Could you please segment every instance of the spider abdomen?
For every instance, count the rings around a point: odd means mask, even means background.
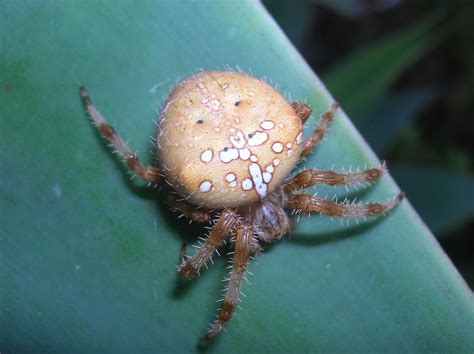
[[[199,73],[184,80],[171,93],[161,114],[157,136],[158,156],[165,177],[170,185],[183,197],[194,204],[212,208],[237,207],[250,204],[264,198],[279,186],[298,161],[303,140],[302,135],[302,123],[291,106],[280,93],[264,82],[240,73],[212,71]]]

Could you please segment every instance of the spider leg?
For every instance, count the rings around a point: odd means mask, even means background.
[[[235,242],[235,257],[233,261],[232,268],[229,276],[222,307],[220,309],[216,320],[211,325],[206,334],[202,339],[207,340],[214,338],[224,327],[229,320],[231,319],[235,305],[237,304],[240,293],[242,283],[245,278],[245,274],[251,252],[253,236],[254,231],[252,225],[248,224],[244,224],[237,227]]]
[[[158,168],[150,166],[144,166],[136,155],[132,153],[126,143],[117,135],[112,127],[106,123],[105,119],[93,104],[84,87],[80,86],[80,95],[84,104],[93,123],[100,132],[103,137],[109,141],[115,150],[126,163],[130,170],[147,182],[152,183],[158,183],[160,179],[160,173]]]
[[[205,223],[211,220],[213,214],[210,210],[206,209],[197,209],[184,201],[178,201],[175,196],[169,193],[168,200],[168,204],[171,210],[181,213],[180,217],[184,215],[184,216],[193,221],[200,223]]]
[[[290,104],[294,110],[296,114],[300,119],[302,123],[303,124],[304,124],[311,114],[312,110],[308,105],[302,103],[294,102]]]
[[[312,134],[303,144],[303,148],[300,154],[301,157],[304,157],[316,147],[322,139],[329,125],[333,119],[340,105],[335,101],[331,106],[330,110],[324,113],[319,123],[315,129]]]
[[[318,212],[325,215],[340,217],[364,217],[375,216],[389,211],[398,205],[404,197],[404,192],[400,192],[395,198],[385,203],[354,204],[344,203],[339,203],[332,201],[307,195],[288,195],[288,201],[285,207],[297,210],[305,213]]]
[[[181,265],[185,264],[186,260],[187,248],[187,243],[184,241],[183,241],[181,246],[180,251],[178,267]]]
[[[379,179],[386,170],[386,165],[384,161],[378,168],[374,168],[363,171],[339,173],[337,172],[326,170],[309,169],[303,171],[291,178],[284,188],[287,193],[298,189],[310,187],[316,184],[323,184],[335,186],[344,185],[355,185],[363,183],[367,183],[369,184]]]
[[[204,266],[212,257],[214,253],[224,242],[225,237],[234,231],[239,221],[238,215],[233,210],[225,209],[215,223],[212,228],[206,240],[199,247],[196,253],[184,263],[179,266],[178,271],[181,277],[185,279],[190,279],[194,274],[198,273],[202,266]]]

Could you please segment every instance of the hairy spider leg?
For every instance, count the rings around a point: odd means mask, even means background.
[[[370,203],[366,204],[358,203],[340,203],[333,201],[308,195],[288,195],[288,201],[285,207],[306,213],[317,212],[326,215],[340,217],[365,217],[376,216],[389,211],[398,205],[404,197],[404,192],[400,192],[395,198],[385,203]]]
[[[315,129],[310,137],[304,142],[302,150],[299,157],[304,157],[314,149],[320,142],[323,138],[325,133],[333,119],[336,113],[339,108],[339,104],[335,101],[331,106],[330,110],[324,113],[319,123]]]
[[[301,172],[296,175],[289,180],[285,187],[285,191],[289,193],[295,190],[302,189],[313,186],[317,184],[323,184],[335,186],[347,185],[370,184],[378,180],[386,170],[386,163],[384,162],[378,167],[369,169],[364,171],[348,172],[336,172],[328,170],[309,169]]]
[[[231,318],[239,297],[242,283],[245,278],[245,274],[247,269],[247,265],[251,254],[252,244],[254,234],[253,226],[249,224],[242,224],[237,227],[235,239],[235,253],[224,297],[223,304],[218,313],[217,318],[211,325],[206,334],[202,339],[207,340],[214,338],[224,327]]]
[[[302,103],[294,102],[290,104],[296,114],[300,119],[302,123],[303,124],[304,124],[311,114],[312,110],[308,105]]]
[[[206,240],[200,245],[199,245],[196,253],[184,263],[180,265],[178,271],[181,277],[185,279],[190,279],[195,274],[199,272],[202,267],[211,259],[215,251],[224,243],[225,237],[234,232],[239,222],[239,217],[233,210],[225,209],[215,223],[212,228]]]
[[[106,123],[105,119],[93,104],[84,87],[80,86],[80,95],[84,104],[93,123],[100,132],[102,136],[110,142],[115,150],[124,161],[132,172],[147,182],[157,184],[161,178],[159,169],[151,166],[144,166],[136,155],[132,153],[126,143],[117,135],[112,127]]]
[[[213,211],[206,209],[198,209],[194,206],[191,205],[185,201],[177,200],[176,196],[172,194],[168,194],[168,204],[171,210],[180,213],[179,218],[184,216],[190,220],[200,223],[204,223],[208,222],[212,219]]]

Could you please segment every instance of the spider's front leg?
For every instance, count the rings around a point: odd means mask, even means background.
[[[310,137],[303,143],[303,147],[300,154],[301,158],[305,156],[313,150],[319,143],[323,138],[325,133],[339,108],[339,104],[335,101],[331,106],[330,110],[324,113],[320,121]]]
[[[245,273],[247,269],[247,265],[251,254],[254,232],[253,226],[249,224],[242,224],[237,227],[235,239],[235,254],[224,297],[223,304],[219,311],[217,318],[211,325],[205,336],[201,339],[206,340],[214,338],[224,327],[231,318],[235,307],[237,305],[242,283],[245,278]]]
[[[225,209],[213,226],[206,240],[199,247],[196,253],[184,263],[180,265],[178,270],[181,277],[185,279],[189,279],[201,269],[212,257],[217,250],[224,242],[226,236],[234,232],[235,229],[239,222],[239,218],[236,212],[232,210]]]
[[[93,104],[84,87],[80,86],[80,95],[84,104],[93,123],[100,132],[103,137],[109,141],[115,150],[125,162],[130,170],[145,181],[149,183],[157,184],[161,180],[159,168],[150,166],[144,166],[136,155],[132,153],[126,143],[117,135],[112,127],[106,123],[105,119],[95,107]]]
[[[300,195],[288,195],[288,201],[285,207],[300,211],[305,213],[318,212],[325,215],[340,217],[364,217],[375,216],[389,211],[398,205],[404,197],[404,192],[400,192],[395,198],[385,203],[354,204],[346,203],[340,203],[304,194]]]
[[[303,125],[305,123],[311,114],[312,110],[311,109],[308,105],[301,103],[296,102],[292,102],[291,105],[296,114],[300,119]]]

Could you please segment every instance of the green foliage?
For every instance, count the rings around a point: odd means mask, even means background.
[[[456,24],[457,16],[441,26],[444,19],[439,10],[422,19],[417,21],[413,25],[377,42],[342,60],[323,76],[323,81],[327,84],[330,91],[341,103],[372,148],[380,155],[386,155],[395,147],[401,135],[407,132],[417,119],[419,114],[437,96],[437,92],[431,88],[421,87],[394,93],[390,92],[393,82],[446,38]],[[446,232],[462,225],[474,216],[474,211],[472,203],[474,179],[466,174],[451,169],[426,167],[419,162],[416,167],[399,167],[395,164],[390,164],[389,168],[396,171],[397,181],[404,190],[432,231],[439,237],[445,236]],[[405,148],[410,154],[413,146]],[[397,150],[391,154],[397,156]],[[417,146],[423,144],[418,141]]]
[[[383,95],[375,106],[366,110],[365,119],[357,125],[359,129],[372,148],[379,154],[383,154],[389,152],[397,142],[402,134],[406,132],[413,124],[423,109],[424,109],[436,98],[436,93],[434,89],[426,88],[415,88],[402,92]]]
[[[0,152],[0,352],[191,352],[197,349],[212,352],[349,352],[386,351],[423,352],[473,351],[474,313],[471,294],[407,201],[387,217],[349,228],[315,216],[298,222],[293,238],[270,247],[250,266],[252,286],[245,286],[242,306],[224,334],[204,348],[195,345],[213,317],[226,269],[223,257],[197,280],[186,284],[179,282],[175,269],[182,240],[193,240],[204,231],[176,219],[161,201],[167,197],[128,179],[126,171],[88,122],[78,95],[79,82],[85,84],[103,114],[144,160],[151,161],[149,137],[154,129],[153,118],[176,79],[199,70],[238,66],[277,83],[296,100],[307,100],[318,115],[329,106],[331,99],[315,75],[310,70],[257,1],[211,2],[202,7],[198,2],[114,1],[90,2],[7,1],[0,4],[1,59],[0,64]],[[325,142],[305,165],[325,168],[333,165],[376,164],[376,158],[344,115],[340,114]],[[373,189],[358,194],[364,200],[384,200],[399,191],[388,175]]]
[[[364,122],[367,116],[361,113],[367,112],[368,108],[376,104],[379,100],[388,90],[393,81],[397,78],[408,68],[421,58],[443,38],[440,33],[433,30],[439,20],[440,16],[436,14],[432,14],[424,19],[417,22],[411,27],[384,39],[344,59],[323,76],[323,80],[337,99],[344,101],[346,109],[357,117],[356,122]]]

